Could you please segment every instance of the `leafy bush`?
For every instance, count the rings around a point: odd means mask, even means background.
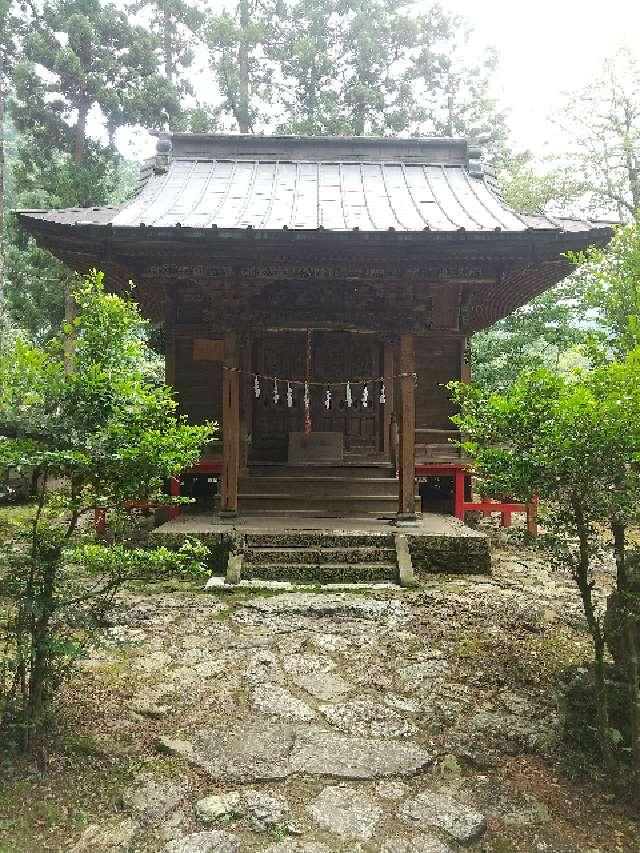
[[[149,381],[145,356],[145,325],[134,303],[104,292],[102,273],[93,272],[76,290],[77,315],[54,341],[41,348],[18,338],[0,353],[0,481],[26,473],[33,478],[35,497],[29,512],[10,518],[0,526],[0,553],[4,567],[0,579],[0,628],[5,648],[0,671],[0,715],[20,727],[22,747],[29,748],[47,720],[55,692],[83,650],[94,641],[99,623],[115,591],[127,581],[169,575],[203,573],[206,548],[187,541],[181,550],[131,548],[131,527],[122,509],[125,500],[166,502],[165,481],[199,459],[202,446],[213,437],[215,425],[190,426],[179,416],[169,388]],[[97,542],[92,523],[96,508],[110,513],[111,543]]]

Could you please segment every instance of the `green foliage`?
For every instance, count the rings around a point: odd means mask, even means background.
[[[473,381],[486,392],[503,391],[509,388],[523,371],[541,368],[564,371],[568,364],[579,361],[580,357],[575,348],[586,340],[590,328],[584,321],[584,302],[581,291],[576,282],[568,280],[537,297],[488,329],[473,335],[471,342]]]
[[[468,59],[471,32],[462,19],[447,13],[437,3],[424,15],[416,15],[410,3],[385,0],[272,0],[266,4],[241,0],[234,10],[209,16],[205,31],[211,64],[224,100],[219,120],[232,122],[243,131],[256,131],[268,125],[275,113],[280,131],[293,133],[350,135],[407,133],[463,135],[489,134],[494,151],[502,151],[506,137],[504,118],[489,91],[496,64],[496,52],[488,51],[477,61]]]
[[[41,5],[24,4],[22,25],[14,29],[14,55],[11,69],[12,96],[9,103],[12,122],[9,128],[7,207],[50,208],[99,205],[119,201],[132,191],[135,179],[131,168],[115,151],[115,133],[119,127],[138,124],[157,126],[161,112],[177,112],[177,96],[171,83],[159,73],[155,39],[146,29],[129,21],[125,13],[99,0],[59,0]],[[45,250],[39,249],[9,216],[5,222],[6,256],[6,300],[9,317],[37,340],[48,339],[62,319],[64,289],[72,281],[68,271]]]
[[[586,306],[592,310],[596,319],[596,327],[591,335],[595,343],[604,346],[610,356],[622,358],[640,345],[640,224],[635,222],[627,226],[618,228],[609,246],[605,249],[592,248],[585,253],[571,256],[578,266],[576,277],[584,290]]]
[[[607,59],[593,80],[586,87],[568,94],[562,108],[555,119],[570,141],[570,149],[564,156],[574,174],[580,177],[586,188],[585,206],[601,216],[604,209],[626,221],[636,216],[640,202],[640,62],[630,49],[623,48]]]
[[[180,550],[131,548],[132,529],[122,509],[126,500],[170,502],[164,491],[165,481],[199,459],[202,445],[212,437],[212,425],[190,426],[176,416],[170,389],[150,382],[146,375],[145,325],[134,304],[104,292],[102,274],[96,273],[76,288],[77,316],[58,337],[41,348],[18,337],[0,357],[0,483],[8,483],[12,475],[31,475],[35,484],[35,500],[30,514],[8,516],[0,529],[0,545],[5,571],[0,581],[0,602],[5,653],[0,674],[0,714],[13,717],[23,732],[23,745],[29,746],[35,733],[42,729],[55,691],[79,655],[91,642],[114,592],[126,581],[203,574],[207,548],[188,541]],[[91,522],[97,507],[109,513],[112,544],[95,541]]]
[[[564,377],[544,369],[522,374],[506,392],[489,394],[478,388],[454,382],[451,386],[461,413],[453,418],[467,438],[463,446],[472,456],[484,490],[489,494],[510,494],[525,501],[537,494],[548,506],[545,538],[556,561],[570,569],[579,591],[594,648],[599,745],[608,772],[615,772],[615,761],[611,742],[605,664],[605,625],[594,603],[594,565],[601,562],[606,545],[602,532],[608,526],[612,531],[617,571],[617,594],[621,602],[620,618],[623,623],[625,664],[631,698],[633,767],[638,781],[640,770],[640,673],[638,665],[638,616],[640,609],[626,566],[625,526],[637,520],[640,501],[640,349],[635,349],[622,362],[604,362],[591,371]]]
[[[124,13],[111,4],[93,0],[58,0],[43,6],[24,41],[24,58],[14,73],[15,98],[11,109],[18,129],[30,132],[38,144],[73,153],[77,162],[84,160],[88,116],[93,108],[99,109],[111,145],[116,128],[129,124],[154,124],[163,109],[169,113],[177,110],[176,94],[168,80],[159,74],[155,41],[145,28],[132,24]]]
[[[624,496],[609,486],[621,476],[632,494],[640,485],[640,472],[632,465],[640,456],[640,350],[630,354],[625,362],[604,365],[588,373],[564,377],[546,370],[525,373],[503,394],[488,394],[473,385],[453,384],[453,390],[462,412],[453,418],[468,437],[465,447],[471,454],[490,494],[510,493],[525,500],[536,494],[566,508],[573,494],[578,494],[590,512],[607,515],[616,500],[623,500]]]
[[[9,145],[7,153],[7,161],[9,186],[6,195],[7,206],[21,208],[55,208],[104,204],[119,200],[131,192],[134,184],[134,168],[120,157],[102,149],[91,140],[86,144],[90,155],[83,164],[75,163],[71,154],[41,147],[30,133],[23,133],[16,139],[13,126],[9,124]],[[13,216],[7,215],[5,222],[5,266],[7,310],[9,317],[36,340],[46,340],[54,334],[63,318],[65,288],[73,283],[73,273],[46,250],[38,247],[33,239],[21,229]]]
[[[588,188],[584,178],[570,167],[549,162],[541,164],[542,168],[534,163],[533,156],[528,150],[517,154],[513,152],[499,161],[498,178],[503,196],[509,205],[519,213],[528,214],[542,214],[546,211],[560,212],[580,200]]]
[[[436,3],[416,21],[417,27],[416,51],[409,74],[414,81],[414,95],[417,106],[416,117],[416,132],[426,135],[484,138],[490,159],[501,163],[507,155],[507,130],[504,111],[499,108],[493,89],[493,79],[498,67],[498,56],[494,48],[478,44],[474,32],[463,17],[447,13],[440,4]]]
[[[192,88],[186,74],[192,65],[194,57],[194,48],[199,30],[203,22],[203,13],[198,7],[183,0],[136,0],[129,5],[129,9],[136,14],[141,11],[150,13],[150,29],[155,38],[155,47],[161,58],[165,76],[181,96],[191,94]]]

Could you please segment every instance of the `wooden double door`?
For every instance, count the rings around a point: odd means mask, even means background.
[[[383,345],[374,335],[327,331],[311,333],[310,383],[310,406],[313,431],[343,433],[345,451],[366,455],[377,453],[382,447],[382,421],[378,382],[370,382],[367,387],[368,394],[364,396],[362,379],[382,376]],[[304,427],[304,383],[307,360],[307,336],[305,332],[284,332],[267,335],[254,342],[252,367],[260,376],[260,398],[253,396],[251,459],[258,461],[287,461],[289,433],[302,431]],[[287,401],[286,379],[298,380],[292,385],[293,396],[291,408]],[[351,381],[351,406],[348,406],[346,380]],[[331,390],[331,405],[327,409],[325,403],[327,389]],[[275,398],[273,379],[264,377],[276,377],[279,400]]]

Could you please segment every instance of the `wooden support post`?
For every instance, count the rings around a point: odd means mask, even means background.
[[[527,506],[527,529],[529,534],[533,536],[537,536],[538,529],[537,524],[537,497],[533,496]]]
[[[236,332],[226,332],[224,342],[223,399],[223,461],[221,491],[220,516],[233,519],[237,514],[238,483],[240,456],[240,385],[237,337]]]
[[[471,382],[471,364],[469,358],[470,358],[468,350],[468,341],[466,337],[460,338],[460,381],[467,384]]]
[[[176,375],[176,343],[175,336],[176,310],[175,291],[167,284],[165,292],[165,322],[164,326],[165,362],[165,383],[173,388],[175,387]]]
[[[64,321],[66,329],[64,337],[64,360],[65,372],[68,376],[74,373],[74,367],[76,340],[76,333],[73,325],[77,314],[77,306],[71,284],[66,284],[64,291]]]
[[[250,446],[253,426],[253,402],[252,385],[249,380],[249,376],[252,370],[252,346],[251,339],[244,336],[241,342],[239,358],[244,379],[241,390],[240,423],[241,438],[240,461],[240,470],[245,472],[248,466]]]
[[[106,513],[104,509],[95,507],[94,512],[94,527],[96,534],[101,535],[105,533],[106,529]]]
[[[414,342],[412,333],[403,333],[400,337],[400,435],[399,484],[399,509],[397,519],[400,523],[416,521],[415,501],[415,371]]]
[[[391,343],[385,342],[384,346],[383,361],[383,375],[385,390],[385,400],[383,414],[383,450],[385,457],[391,458],[393,454],[393,450],[391,446],[392,435],[391,434],[391,423],[394,412],[394,371],[393,367],[394,363],[394,358],[393,347]]]
[[[169,492],[172,497],[179,497],[181,493],[181,485],[179,477],[171,477],[169,481]],[[174,505],[169,508],[168,519],[173,520],[180,515],[180,505]]]
[[[454,476],[454,516],[464,522],[465,480],[465,471],[461,468],[456,468]]]

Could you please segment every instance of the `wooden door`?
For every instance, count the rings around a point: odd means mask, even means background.
[[[316,386],[312,395],[312,421],[314,430],[344,433],[344,450],[366,454],[377,452],[380,448],[381,425],[380,420],[379,387],[377,383],[368,383],[368,400],[363,405],[363,383],[354,382],[351,386],[352,406],[347,405],[346,385],[342,384],[345,379],[373,378],[381,376],[381,346],[379,341],[368,335],[343,332],[318,332],[313,335],[312,377],[316,382],[326,382],[331,389],[331,406],[328,410],[324,405],[325,389]],[[342,383],[338,385],[331,385],[336,382]]]
[[[273,383],[269,380],[261,380],[261,394],[258,399],[253,394],[253,428],[251,458],[257,461],[287,462],[289,433],[303,430],[303,388],[299,385],[293,385],[293,404],[290,409],[287,404],[286,382],[278,382],[279,401],[274,403]],[[254,350],[254,368],[261,376],[278,377],[304,380],[305,368],[306,338],[304,334],[291,332],[265,336],[256,342]]]
[[[352,407],[347,405],[345,380],[382,376],[382,345],[371,336],[340,332],[312,332],[312,344],[310,400],[313,431],[343,432],[345,450],[365,454],[378,452],[381,447],[381,412],[378,383],[369,383],[367,406],[363,405],[363,384],[355,381],[352,385]],[[256,461],[286,462],[289,433],[304,430],[304,394],[302,384],[293,385],[293,407],[287,407],[286,382],[278,383],[279,401],[274,403],[273,384],[270,380],[261,380],[261,398],[254,398],[253,430],[251,458]],[[290,332],[266,336],[256,342],[254,353],[254,369],[262,376],[289,378],[304,381],[306,365],[306,333]],[[331,388],[332,398],[329,410],[324,405],[326,386]]]

